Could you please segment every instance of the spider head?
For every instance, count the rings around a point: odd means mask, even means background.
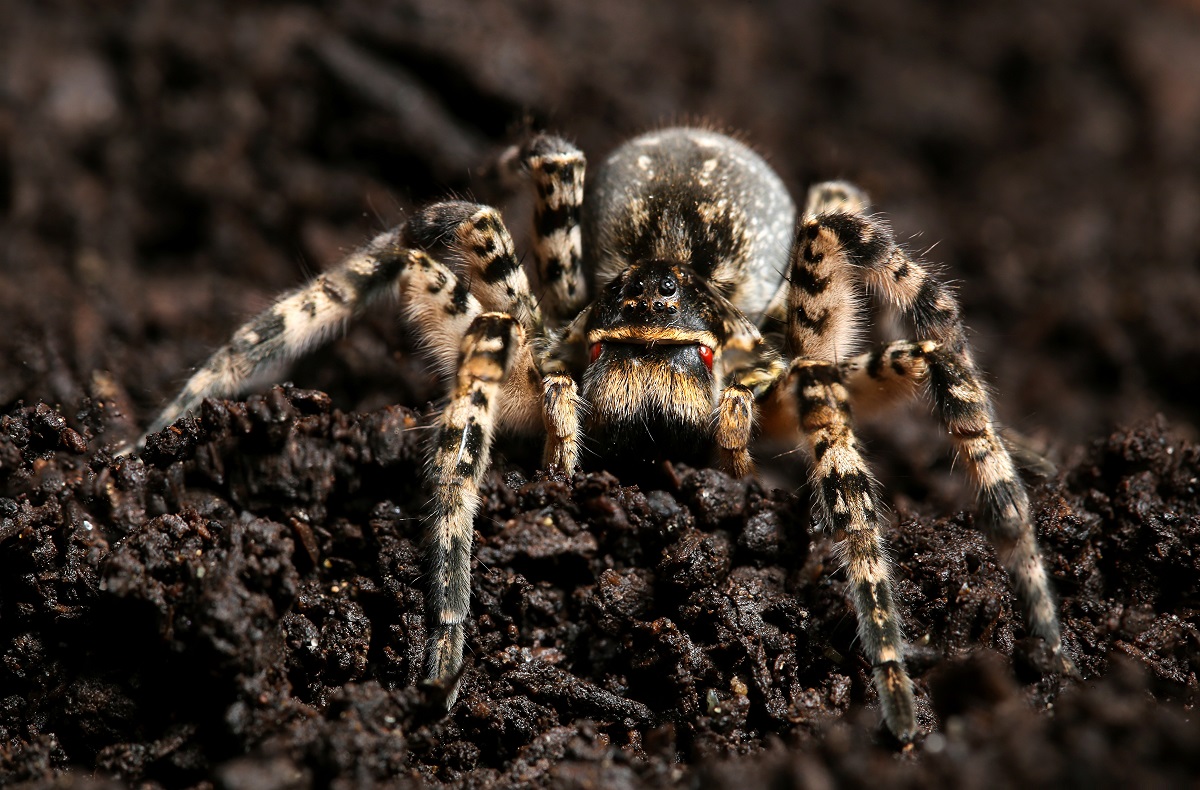
[[[706,280],[685,263],[653,260],[632,264],[602,289],[590,311],[585,329],[589,364],[583,376],[583,399],[590,405],[584,432],[596,455],[632,462],[668,459],[693,463],[705,463],[712,448],[712,414],[725,372],[724,354],[733,349],[750,350],[760,339],[756,328]]]

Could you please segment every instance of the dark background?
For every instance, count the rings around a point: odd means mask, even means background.
[[[6,22],[0,201],[5,212],[1,404],[23,399],[72,404],[88,393],[95,371],[108,371],[134,402],[139,424],[241,319],[419,203],[471,188],[470,173],[528,125],[571,136],[595,160],[631,133],[671,121],[705,119],[741,133],[774,164],[797,195],[813,180],[848,177],[866,187],[900,234],[956,282],[985,367],[993,375],[1005,419],[1065,447],[1160,410],[1188,429],[1197,422],[1200,313],[1200,12],[1188,2],[871,3],[446,3],[343,3],[328,9],[287,4],[96,3],[84,14],[71,3],[16,3]]]
[[[1198,524],[1192,488],[1200,386],[1200,7],[1193,0],[928,3],[857,0],[850,2],[370,2],[333,3],[11,2],[0,24],[0,409],[3,415],[0,560],[8,570],[0,611],[6,641],[3,770],[37,781],[68,764],[172,784],[193,784],[242,751],[261,749],[265,737],[181,738],[170,764],[96,756],[119,740],[120,721],[90,729],[71,718],[71,682],[29,679],[29,662],[69,670],[26,636],[97,615],[107,552],[142,526],[109,497],[104,546],[68,561],[65,547],[114,478],[144,493],[143,519],[175,511],[176,499],[221,522],[180,492],[197,485],[233,502],[231,510],[286,522],[295,513],[247,493],[211,459],[244,451],[238,425],[213,416],[185,448],[165,451],[143,475],[109,459],[107,444],[135,436],[196,365],[247,316],[424,202],[453,194],[502,197],[477,174],[495,152],[533,127],[575,139],[594,162],[626,136],[663,123],[702,120],[739,133],[775,166],[797,196],[812,181],[846,177],[865,187],[903,240],[954,282],[1002,418],[1065,472],[1037,495],[1042,528],[1078,519],[1096,529],[1052,544],[1057,584],[1069,602],[1084,590],[1188,625],[1171,645],[1183,673],[1159,697],[1191,705],[1196,689],[1195,584],[1161,606],[1139,552],[1158,550],[1169,568],[1188,569]],[[299,367],[290,378],[333,399],[265,407],[277,423],[311,411],[336,424],[396,402],[419,408],[435,394],[402,328],[384,311]],[[901,515],[919,530],[970,501],[940,466],[926,480],[928,426],[920,408],[869,434]],[[1131,530],[1122,547],[1144,581],[1072,586],[1070,568],[1120,524]],[[737,750],[663,749],[686,765],[791,740],[787,726],[758,724]],[[483,775],[470,758],[439,755],[427,744],[400,758],[441,779]],[[62,585],[72,562],[92,569],[63,615],[45,601],[45,576]],[[1103,676],[1116,635],[1087,644],[1086,668]],[[291,752],[292,768],[312,780],[352,774],[347,767],[303,774],[320,761]],[[405,673],[358,669],[345,677],[404,688]],[[582,506],[577,488],[494,505],[517,513],[541,496]],[[401,497],[368,475],[353,495],[364,501]],[[1098,693],[1142,699],[1137,672]],[[1022,694],[1052,701],[1056,692],[1025,673]],[[643,769],[637,781],[670,784],[690,775]],[[1003,672],[985,661],[966,672],[967,686]],[[1150,511],[1175,548],[1143,536]],[[518,736],[492,767],[509,779]],[[837,739],[814,748],[843,771]],[[1144,506],[1115,507],[1111,500],[1145,490]],[[858,680],[845,712],[872,700]],[[1105,603],[1073,610],[1100,623]],[[741,526],[698,520],[737,539]],[[524,227],[522,199],[512,201],[513,228]],[[342,513],[350,522],[372,511],[360,502]],[[898,546],[901,562],[934,547]],[[56,636],[66,653],[81,634]]]

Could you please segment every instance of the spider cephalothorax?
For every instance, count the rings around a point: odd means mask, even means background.
[[[624,144],[607,158],[584,191],[584,155],[565,140],[543,134],[503,155],[501,169],[531,179],[537,196],[532,242],[537,291],[533,290],[498,211],[462,201],[434,204],[374,240],[243,326],[194,376],[150,428],[159,430],[207,397],[235,394],[245,383],[324,339],[375,297],[392,296],[451,383],[430,450],[431,489],[428,671],[454,702],[469,614],[471,550],[481,481],[497,433],[545,437],[544,464],[569,473],[579,465],[581,450],[617,468],[668,460],[719,464],[735,475],[749,475],[756,428],[808,451],[816,516],[840,544],[859,621],[859,635],[890,730],[906,741],[918,731],[882,530],[886,515],[876,484],[858,449],[850,413],[913,396],[922,382],[981,497],[981,518],[1013,580],[1033,633],[1043,638],[1068,671],[1055,608],[1031,523],[1027,494],[994,422],[990,399],[973,361],[953,295],[929,270],[899,247],[885,225],[868,215],[864,193],[841,181],[815,185],[799,213],[777,175],[746,145],[713,131],[678,127],[649,133]],[[862,352],[863,292],[879,297],[910,323],[917,337]],[[440,249],[461,262],[453,271],[433,257]]]
[[[750,351],[760,338],[753,325],[687,263],[654,260],[633,264],[602,288],[591,308],[584,327],[589,364],[582,378],[582,398],[589,406],[584,433],[588,446],[602,462],[618,459],[626,463],[667,458],[696,464],[708,462],[713,447],[711,426],[713,407],[724,380],[725,351]]]

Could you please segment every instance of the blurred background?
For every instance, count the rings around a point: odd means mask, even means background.
[[[797,196],[814,180],[848,177],[866,187],[909,247],[941,266],[960,292],[979,357],[998,393],[1000,416],[1055,454],[1160,411],[1192,438],[1200,418],[1200,10],[1195,0],[1011,0],[973,3],[872,0],[746,2],[344,0],[335,4],[270,2],[11,2],[0,25],[0,409],[43,399],[71,415],[87,396],[115,400],[128,421],[112,430],[129,435],[242,320],[421,203],[454,193],[493,197],[473,176],[499,148],[530,128],[547,128],[573,138],[595,162],[626,136],[659,124],[702,119],[735,131],[769,158]],[[421,399],[402,330],[386,313],[369,320],[293,374],[298,383],[328,389],[340,408],[375,408],[391,400]]]

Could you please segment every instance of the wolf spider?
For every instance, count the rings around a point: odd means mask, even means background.
[[[584,155],[561,138],[540,134],[501,157],[500,171],[528,177],[537,192],[532,244],[539,289],[536,297],[498,210],[461,201],[433,204],[372,241],[245,324],[198,370],[148,430],[163,428],[208,397],[235,395],[248,382],[332,335],[375,297],[394,296],[437,365],[452,378],[448,403],[438,418],[429,467],[434,510],[429,525],[428,676],[447,685],[448,706],[456,697],[469,604],[473,524],[496,432],[545,437],[544,465],[569,473],[578,468],[582,448],[605,462],[713,461],[739,477],[754,472],[749,448],[757,429],[808,449],[817,516],[843,551],[863,652],[871,665],[886,724],[901,741],[917,735],[915,708],[882,530],[886,517],[877,484],[859,452],[850,410],[911,397],[923,382],[969,476],[979,488],[982,522],[1011,577],[1031,628],[1069,670],[1050,586],[1031,523],[1028,495],[1001,436],[950,290],[899,246],[885,224],[867,214],[866,195],[850,184],[832,181],[812,187],[799,214],[779,177],[747,146],[722,134],[698,128],[672,128],[641,135],[616,149],[584,188]],[[909,320],[917,337],[856,354],[863,316],[860,289],[870,293]],[[439,248],[460,259],[458,274],[429,254]]]

